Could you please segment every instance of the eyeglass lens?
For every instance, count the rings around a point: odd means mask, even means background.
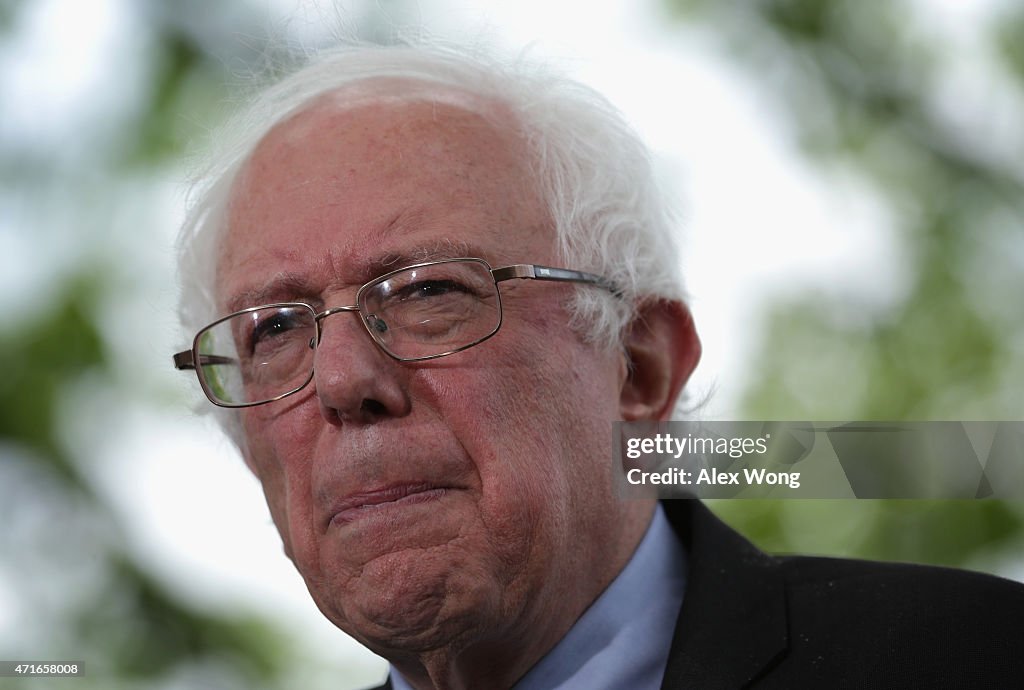
[[[441,356],[472,346],[496,332],[501,320],[499,296],[489,269],[483,262],[463,260],[428,264],[392,273],[364,286],[357,298],[360,314],[368,333],[390,356],[407,361]],[[225,405],[245,405],[272,400],[302,388],[312,378],[315,345],[318,337],[317,317],[313,309],[299,303],[264,307],[238,313],[203,330],[197,338],[199,376],[209,394]]]

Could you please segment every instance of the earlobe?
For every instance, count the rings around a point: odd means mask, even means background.
[[[655,421],[670,419],[681,390],[699,361],[701,349],[691,314],[685,304],[679,301],[657,300],[640,306],[636,317],[628,328],[624,344],[628,362],[620,396],[620,414],[624,421],[650,420]]]

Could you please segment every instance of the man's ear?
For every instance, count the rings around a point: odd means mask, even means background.
[[[699,361],[701,348],[692,317],[686,305],[679,301],[656,300],[641,305],[633,322],[628,326],[624,345],[627,358],[627,370],[620,396],[620,417],[626,421],[650,420],[657,421],[670,419],[681,390]]]

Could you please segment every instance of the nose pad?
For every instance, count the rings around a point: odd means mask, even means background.
[[[384,333],[388,331],[388,326],[386,322],[375,315],[371,315],[365,316],[365,320],[370,329],[379,333]]]

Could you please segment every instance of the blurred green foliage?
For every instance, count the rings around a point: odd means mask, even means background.
[[[85,639],[105,639],[110,655],[103,658],[117,677],[141,678],[168,673],[184,660],[210,658],[226,661],[238,670],[248,686],[286,687],[273,681],[285,667],[287,655],[281,638],[266,622],[251,616],[215,616],[189,608],[144,573],[130,559],[115,559],[105,596],[97,601],[98,606],[84,612],[77,622],[76,633]]]
[[[791,124],[789,135],[823,176],[852,174],[885,202],[906,276],[877,276],[900,286],[892,302],[879,306],[850,295],[803,293],[769,306],[745,399],[745,416],[758,419],[874,420],[1016,420],[1024,406],[1024,314],[1017,297],[1024,291],[1024,270],[1012,257],[1021,255],[1024,224],[1024,150],[1005,150],[1024,141],[1019,123],[1007,137],[1006,122],[1012,113],[991,110],[993,104],[1024,103],[1024,12],[1010,8],[987,28],[984,46],[1008,76],[974,102],[960,93],[966,82],[955,74],[962,56],[917,3],[883,0],[766,0],[756,2],[669,0],[670,7],[687,23],[710,30],[724,58],[742,69],[770,116]],[[1017,554],[1024,543],[1022,506],[994,501],[792,501],[717,503],[716,509],[768,550],[807,551],[980,567],[998,565],[1001,554]]]
[[[0,438],[22,444],[48,459],[68,484],[81,488],[82,484],[58,442],[58,420],[55,413],[60,395],[65,385],[83,371],[102,365],[105,359],[102,340],[92,322],[90,310],[96,300],[99,278],[95,276],[82,276],[70,281],[66,288],[66,298],[38,323],[19,323],[17,329],[0,331],[0,361],[9,363],[0,382]]]
[[[25,636],[0,647],[0,659],[72,659],[85,661],[88,676],[71,682],[78,688],[218,687],[243,689],[292,687],[298,656],[271,624],[250,614],[203,610],[169,587],[159,573],[150,572],[135,550],[108,497],[96,488],[93,476],[99,457],[68,434],[69,398],[77,390],[120,390],[118,365],[100,323],[115,293],[131,280],[130,261],[111,253],[110,220],[122,200],[102,197],[105,188],[117,189],[117,180],[174,166],[183,157],[185,144],[198,136],[197,121],[211,121],[223,98],[227,37],[201,33],[210,27],[173,12],[175,3],[139,2],[134,7],[142,13],[149,4],[153,19],[143,27],[148,34],[143,53],[124,57],[145,66],[149,91],[124,100],[125,108],[110,112],[116,137],[99,132],[111,123],[81,121],[75,137],[89,148],[87,157],[68,155],[63,144],[6,137],[0,163],[5,209],[28,209],[28,223],[17,231],[40,241],[85,246],[87,252],[23,311],[0,318],[0,459],[0,576],[9,577],[19,600],[15,611],[32,614],[15,625]],[[0,46],[18,30],[32,3],[0,5]],[[0,678],[0,688],[51,688],[61,680]],[[19,98],[5,83],[5,97]],[[153,220],[141,218],[141,228]]]
[[[51,569],[100,567],[104,575],[97,583],[83,577],[81,590],[62,593],[66,604],[49,619],[41,613],[34,623],[60,627],[49,649],[34,650],[37,658],[85,660],[90,678],[75,687],[151,687],[150,682],[170,676],[180,664],[215,662],[226,669],[217,677],[235,679],[227,688],[286,687],[277,682],[288,656],[282,639],[264,622],[251,617],[208,613],[189,605],[136,562],[114,514],[86,477],[82,459],[68,449],[61,430],[62,393],[85,377],[103,380],[113,377],[113,367],[94,315],[104,283],[101,272],[70,278],[57,303],[34,320],[0,332],[0,361],[5,362],[5,375],[0,383],[0,437],[9,454],[13,447],[19,452],[4,460],[4,529],[0,541],[14,568],[24,570],[22,577],[61,580]],[[0,678],[0,687],[52,687],[50,679],[25,680]],[[46,515],[29,529],[19,529],[19,518],[36,510]],[[66,505],[76,506],[74,520],[61,520]],[[76,562],[74,542],[91,564]],[[34,487],[32,492],[15,492],[18,485]],[[0,658],[16,658],[9,650],[0,650]],[[33,482],[18,481],[18,474],[33,476]],[[32,549],[34,558],[14,556]]]
[[[1003,61],[1016,75],[1018,79],[1024,80],[1024,7],[1008,5],[1004,12],[996,30],[997,45],[1002,54]]]

